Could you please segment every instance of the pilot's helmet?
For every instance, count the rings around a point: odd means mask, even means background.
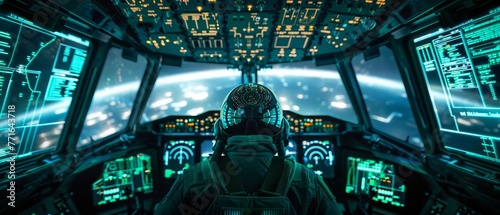
[[[238,86],[229,93],[223,102],[220,113],[220,128],[228,137],[236,135],[263,135],[276,136],[282,131],[283,117],[283,112],[276,96],[270,89],[260,84],[250,83]]]

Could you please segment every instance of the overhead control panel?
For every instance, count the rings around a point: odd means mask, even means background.
[[[329,55],[342,52],[355,44],[361,35],[381,24],[386,20],[377,18],[386,10],[393,10],[395,5],[391,5],[387,0],[338,0],[334,1],[316,0],[284,0],[278,1],[246,0],[133,0],[131,1],[113,1],[118,10],[126,17],[129,24],[135,31],[141,43],[151,51],[170,56],[183,58],[202,62],[225,63],[236,66],[247,65],[265,66],[266,64],[298,61],[311,58],[316,55]]]

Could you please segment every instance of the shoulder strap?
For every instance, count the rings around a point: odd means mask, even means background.
[[[201,162],[201,177],[206,178],[211,178],[210,165],[210,160],[208,159],[206,160]]]
[[[228,195],[229,193],[224,181],[222,177],[222,175],[218,166],[217,162],[209,161],[211,162],[207,162],[205,169],[209,169],[208,170],[210,173],[211,178],[212,178],[216,189],[219,195]]]
[[[206,179],[210,179],[210,172],[208,171],[207,164],[209,164],[210,163],[206,161],[202,161],[202,162],[192,165],[188,168],[183,171],[183,176],[185,183],[188,187],[195,183],[206,180]]]
[[[239,192],[235,192],[235,195],[247,194],[247,192],[240,192],[245,190],[243,185],[239,181],[237,177],[229,175],[229,179],[231,183],[227,185],[223,178],[223,174],[219,165],[220,162],[224,166],[230,161],[225,157],[221,157],[218,162],[215,162],[208,160],[203,161],[197,164],[192,165],[188,169],[184,170],[183,176],[184,178],[184,190],[190,190],[194,184],[207,183],[208,180],[212,182],[216,189],[218,195],[233,195],[232,191],[241,191]]]
[[[282,178],[281,178],[277,188],[277,193],[279,193],[282,195],[286,195],[292,183],[294,175],[296,174],[296,166],[297,166],[294,159],[290,159],[286,158],[284,160],[284,164],[285,164],[283,169]]]
[[[231,195],[240,196],[245,196],[249,194],[242,181],[239,174],[235,174],[234,170],[230,168],[235,166],[233,162],[226,156],[224,156],[219,159],[218,163],[219,171],[220,169],[222,174],[224,170],[225,171],[228,171],[223,175],[225,181],[223,181],[229,194]]]
[[[295,171],[294,164],[293,160],[287,159],[283,157],[279,156],[274,156],[269,167],[261,188],[261,191],[265,191],[274,192],[279,194],[283,196],[287,193],[292,181],[291,179]]]
[[[293,178],[293,180],[298,181],[305,181],[312,182],[314,181],[316,176],[317,176],[311,169],[307,168],[303,165],[295,165],[295,171],[299,174],[295,174]]]
[[[184,170],[182,175],[183,179],[183,190],[187,192],[193,185],[205,180],[209,178],[210,176],[211,175],[207,175],[205,171],[203,171],[203,168],[206,163],[207,162],[202,162],[190,166],[186,169]]]
[[[280,177],[281,173],[280,169],[284,169],[284,161],[283,159],[275,156],[276,157],[273,157],[269,166],[262,185],[260,190],[274,192],[277,187],[278,183],[281,178]]]

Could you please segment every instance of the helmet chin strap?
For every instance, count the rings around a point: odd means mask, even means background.
[[[276,135],[275,140],[276,145],[278,152],[278,156],[284,156],[286,155],[285,150],[285,146],[288,145],[289,139],[289,133],[290,127],[288,122],[284,117],[282,120],[281,130],[280,133]]]
[[[212,156],[210,161],[213,162],[218,162],[220,158],[221,157],[227,142],[226,140],[220,139],[216,139],[216,142],[214,146],[214,152],[213,156]]]
[[[277,144],[276,142],[277,148],[278,157],[279,156],[285,156],[285,146],[284,148],[285,143],[284,142],[286,141],[282,140],[278,140]]]
[[[211,162],[217,162],[220,158],[221,157],[225,147],[226,146],[228,137],[227,136],[222,129],[220,119],[217,119],[214,125],[215,144],[213,148],[214,152],[213,156],[211,158]]]

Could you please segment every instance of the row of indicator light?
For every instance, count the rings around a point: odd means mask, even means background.
[[[118,199],[122,196],[118,194],[116,194],[112,196],[108,196],[104,197],[105,202],[106,201],[110,201]],[[124,199],[126,199],[126,196],[124,196]]]
[[[166,123],[161,127],[168,128],[174,128],[178,126],[183,126],[185,125],[190,127],[194,127],[198,128],[199,125],[205,125],[205,123],[209,122],[209,125],[208,125],[204,127],[211,126],[212,126],[215,121],[216,121],[218,114],[214,114],[216,115],[214,117],[210,116],[205,119],[201,120],[197,120],[193,118],[185,119],[177,119],[173,122]],[[314,119],[310,118],[306,118],[302,119],[301,120],[292,118],[289,114],[285,116],[287,118],[291,125],[291,126],[298,125],[303,129],[305,127],[316,126],[320,126],[326,128],[332,128],[335,126],[331,123],[325,123],[324,124],[323,119],[319,118]]]
[[[101,193],[105,195],[106,195],[118,193],[120,192],[120,188],[113,188],[115,189],[111,189],[105,190]]]
[[[375,168],[371,168],[367,165],[365,165],[359,164],[361,165],[357,165],[359,166],[357,167],[359,171],[364,171],[369,172],[380,173],[382,169],[381,165],[380,168],[376,168],[376,165]]]
[[[375,191],[379,194],[383,195],[387,195],[392,196],[394,193],[394,191],[382,189],[376,189]]]
[[[237,10],[240,11],[245,7],[249,11],[250,11],[255,7],[251,4],[244,6],[243,5],[243,1],[236,1],[235,5],[237,6]],[[262,12],[265,6],[265,1],[258,1],[257,4],[256,8],[260,10]],[[314,2],[312,1],[307,1],[306,3],[310,5],[315,5],[319,7],[324,3],[321,1]],[[218,2],[215,0],[208,0],[208,3],[212,5],[216,4]],[[385,0],[377,0],[377,4],[381,5],[385,4]],[[295,2],[292,0],[287,0],[286,3],[288,6],[293,4]],[[145,9],[149,7],[149,4],[142,4],[141,6]],[[196,9],[201,12],[203,8],[202,6],[197,6]],[[166,6],[162,6],[158,5],[159,8],[165,10]],[[132,3],[127,3],[132,7],[136,1],[132,1]],[[296,2],[298,3],[296,4],[301,5],[303,2],[300,0]],[[374,1],[372,0],[366,0],[366,3],[371,3]],[[188,2],[182,1],[187,4]]]

